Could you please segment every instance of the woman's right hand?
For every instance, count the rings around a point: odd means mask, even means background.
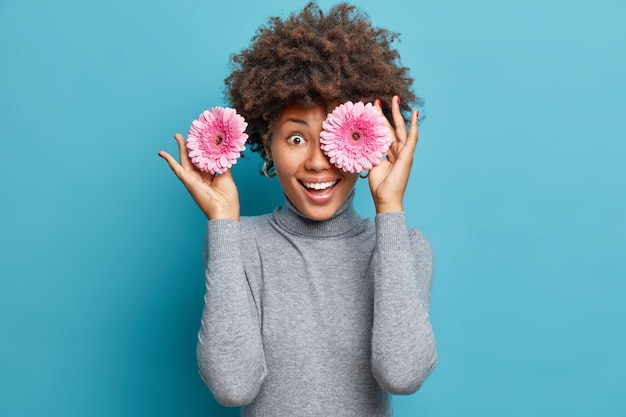
[[[194,200],[209,220],[220,219],[231,219],[239,221],[240,209],[237,189],[229,169],[224,173],[216,175],[198,170],[190,160],[184,139],[180,133],[173,135],[178,145],[180,160],[179,164],[174,157],[162,150],[157,154],[166,161],[174,173],[184,185]]]

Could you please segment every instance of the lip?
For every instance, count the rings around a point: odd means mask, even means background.
[[[307,199],[316,204],[324,204],[330,201],[341,183],[341,179],[336,178],[328,179],[314,179],[310,178],[306,179],[297,180],[303,192]],[[307,188],[303,183],[325,183],[328,182],[337,182],[332,186],[322,190],[318,190]]]

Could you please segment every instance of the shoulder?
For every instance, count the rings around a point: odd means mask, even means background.
[[[420,248],[425,251],[432,251],[431,245],[427,237],[417,228],[407,226],[406,216],[404,212],[391,212],[389,213],[385,213],[377,214],[375,218],[376,226],[379,234],[391,235],[397,237],[404,235],[408,235],[412,247],[416,248]]]
[[[241,216],[239,223],[240,223],[241,237],[242,240],[247,240],[256,238],[256,236],[263,233],[262,230],[266,228],[272,216],[268,214],[253,216]]]
[[[257,233],[261,230],[268,227],[272,221],[272,214],[263,214],[265,215],[251,216],[242,216],[240,219],[240,227],[244,236],[241,237],[249,236],[250,233]]]
[[[274,220],[272,214],[262,214],[264,215],[252,216],[242,216],[240,219],[240,240],[242,244],[249,247],[253,246],[258,248],[260,245],[261,247],[266,240],[274,241],[276,238],[276,229]]]

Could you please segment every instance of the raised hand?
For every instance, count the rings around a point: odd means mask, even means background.
[[[185,142],[181,134],[178,133],[174,135],[179,151],[180,163],[166,151],[161,151],[157,154],[166,161],[174,173],[184,185],[194,200],[209,220],[218,219],[230,219],[239,220],[240,209],[237,189],[229,169],[223,174],[216,175],[200,171],[194,166],[189,157]]]
[[[399,96],[394,96],[391,103],[392,113],[395,128],[388,124],[393,133],[395,138],[390,147],[386,159],[371,169],[369,173],[369,184],[377,213],[399,211],[404,211],[402,203],[413,161],[413,156],[418,140],[418,124],[417,119],[418,111],[412,111],[409,131],[407,132],[406,123],[400,111]],[[380,109],[380,101],[375,104]]]

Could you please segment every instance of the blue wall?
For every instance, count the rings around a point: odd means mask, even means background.
[[[471,1],[360,1],[375,23],[403,33],[399,47],[427,104],[414,169],[406,200],[409,222],[429,235],[437,254],[432,314],[440,351],[440,365],[418,394],[395,399],[397,416],[625,416],[626,288],[626,81],[626,3],[619,1]],[[161,149],[175,151],[172,133],[185,130],[201,110],[220,103],[229,54],[245,47],[256,28],[270,15],[298,9],[304,1],[257,2],[157,1],[0,0],[0,416],[235,416],[237,412],[219,406],[197,376],[195,361],[196,336],[202,304],[201,248],[206,221],[156,153]],[[258,176],[259,158],[252,154],[234,167],[245,215],[267,212],[282,200],[276,183]],[[358,186],[357,204],[364,215],[374,211],[364,182]]]

